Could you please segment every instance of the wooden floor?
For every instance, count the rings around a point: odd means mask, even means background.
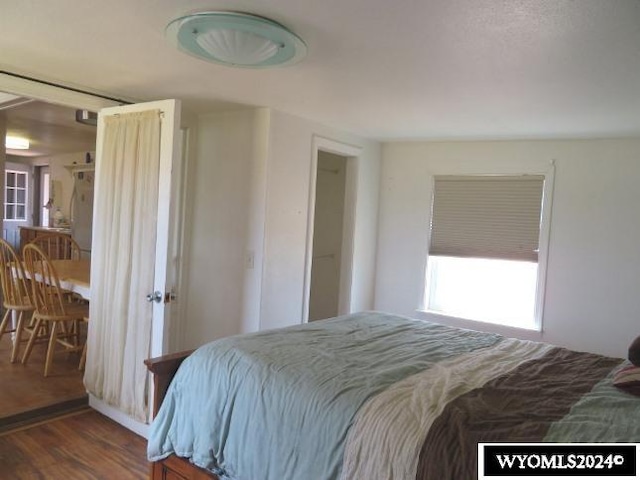
[[[4,335],[0,342],[0,419],[64,402],[85,397],[86,393],[82,380],[83,372],[78,370],[79,354],[75,353],[70,354],[62,351],[54,355],[53,366],[49,377],[43,377],[44,358],[46,347],[45,343],[35,345],[27,365],[19,363],[11,364],[9,360],[10,356],[11,344],[9,335]],[[25,344],[21,344],[20,352],[24,352]]]
[[[93,410],[53,420],[41,425],[31,426],[19,431],[0,435],[0,478],[15,479],[60,479],[64,480],[107,479],[111,480],[146,479],[149,474],[149,465],[146,460],[146,440],[140,437]]]

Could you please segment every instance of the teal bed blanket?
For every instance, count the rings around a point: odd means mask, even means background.
[[[441,428],[454,439],[457,434],[448,426],[460,421],[448,406],[474,404],[468,397],[484,390],[493,394],[502,387],[493,383],[521,380],[540,386],[541,369],[525,370],[527,365],[536,364],[545,369],[547,363],[559,362],[575,376],[583,363],[591,372],[590,379],[575,387],[568,405],[557,409],[534,435],[540,441],[547,435],[566,440],[563,431],[576,435],[576,423],[571,421],[570,408],[577,403],[582,416],[590,403],[586,397],[593,390],[598,397],[607,389],[601,384],[623,361],[587,354],[564,357],[570,351],[539,343],[523,341],[375,312],[367,312],[303,325],[225,338],[201,347],[183,362],[151,427],[148,448],[149,461],[160,460],[174,453],[226,479],[247,479],[464,478],[475,466],[473,458],[463,471],[446,475],[436,459],[441,453],[428,451],[429,435]],[[613,394],[622,396],[626,414],[640,414],[640,402],[633,403],[615,390]],[[610,437],[640,435],[640,428],[620,433],[610,429]],[[484,421],[497,413],[489,410],[472,413]],[[495,430],[496,423],[485,422],[487,431]],[[516,395],[518,387],[505,392]],[[506,374],[517,378],[505,381]]]

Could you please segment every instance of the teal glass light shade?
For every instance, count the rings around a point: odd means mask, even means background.
[[[303,59],[307,51],[306,45],[302,39],[283,26],[269,19],[247,13],[214,11],[193,14],[176,19],[169,23],[165,32],[168,38],[179,50],[196,57],[216,63],[229,66],[251,68],[265,68],[292,65]]]

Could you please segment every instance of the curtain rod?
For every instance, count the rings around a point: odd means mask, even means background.
[[[84,90],[55,83],[23,75],[18,74],[4,70],[0,70],[0,74],[3,74],[17,78],[31,81],[46,85],[64,89],[66,90],[101,98],[108,100],[115,101],[127,105],[133,103],[117,98],[98,94]]]

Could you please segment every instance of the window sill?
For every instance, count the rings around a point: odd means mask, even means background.
[[[511,326],[452,316],[436,311],[418,309],[415,314],[417,318],[443,324],[448,326],[499,334],[508,337],[516,338],[541,342],[543,335],[541,326],[529,328]]]

